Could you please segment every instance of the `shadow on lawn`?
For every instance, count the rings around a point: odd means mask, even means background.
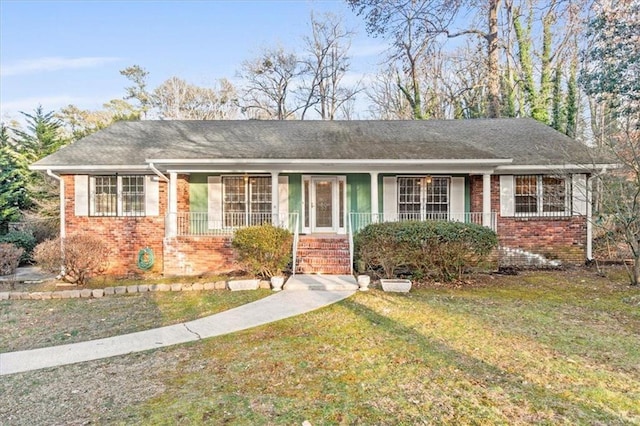
[[[546,420],[593,421],[597,420],[608,424],[625,423],[630,421],[605,407],[581,402],[577,400],[586,397],[575,393],[570,387],[561,393],[527,381],[525,376],[504,370],[479,358],[461,352],[440,341],[425,336],[419,332],[373,310],[367,306],[350,299],[340,303],[344,307],[378,327],[384,327],[387,334],[406,340],[419,347],[424,362],[433,364],[447,374],[451,371],[444,367],[452,367],[460,372],[460,377],[467,379],[470,385],[478,389],[477,400],[490,409],[500,409],[500,400],[493,404],[483,395],[487,389],[497,389],[515,406],[523,406],[523,399],[532,407],[530,418],[524,419],[507,418],[507,420],[542,421]],[[446,393],[447,380],[451,382],[451,386],[457,385],[454,377],[446,377],[444,384],[439,380],[435,386],[441,386]],[[549,420],[549,410],[553,411],[553,417]],[[467,388],[465,392],[476,392]],[[397,296],[384,296],[393,298]]]

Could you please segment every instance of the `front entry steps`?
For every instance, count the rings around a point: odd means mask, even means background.
[[[349,242],[346,236],[330,235],[305,235],[300,237],[298,244],[297,255],[296,273],[313,274],[347,275],[351,274],[351,270],[349,248]]]
[[[284,285],[284,290],[313,290],[336,291],[358,291],[358,285],[356,279],[351,275],[318,275],[296,274],[298,275],[291,276]]]

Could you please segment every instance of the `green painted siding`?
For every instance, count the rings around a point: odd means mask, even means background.
[[[371,202],[370,198],[371,188],[371,180],[369,174],[346,174],[347,182],[347,212],[354,212],[367,213],[371,211]]]
[[[191,173],[189,183],[190,211],[193,212],[208,212],[208,174],[192,174]]]
[[[284,174],[281,176],[288,176],[289,208],[289,213],[298,212],[296,213],[302,214],[302,174]]]
[[[469,176],[465,176],[465,212],[470,212],[471,210],[471,193],[470,182],[470,178]]]

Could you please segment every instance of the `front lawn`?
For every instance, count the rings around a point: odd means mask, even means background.
[[[603,278],[588,270],[534,272],[513,276],[488,276],[471,288],[423,288],[407,294],[388,294],[375,289],[318,311],[243,332],[142,354],[4,377],[0,386],[0,399],[8,402],[0,410],[0,421],[14,407],[26,407],[15,394],[28,395],[28,407],[47,412],[59,421],[91,421],[102,423],[183,424],[300,424],[305,420],[319,424],[640,424],[640,289],[627,286],[623,273]],[[58,381],[58,393],[51,395],[51,381]],[[92,386],[95,375],[110,378]],[[109,390],[109,381],[118,382],[118,392]],[[114,371],[132,378],[128,380],[107,374]],[[39,420],[26,415],[12,420]],[[57,408],[63,399],[66,409]]]

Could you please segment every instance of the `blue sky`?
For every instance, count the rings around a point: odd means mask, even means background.
[[[19,111],[31,112],[40,103],[47,112],[71,104],[87,109],[97,109],[110,99],[122,98],[127,81],[118,71],[136,63],[150,71],[149,84],[152,88],[168,78],[175,75],[195,84],[206,86],[223,77],[233,79],[242,61],[253,57],[264,47],[280,45],[292,49],[300,48],[302,36],[309,33],[309,18],[311,11],[319,13],[327,11],[343,16],[346,25],[357,32],[351,51],[354,77],[375,71],[384,54],[384,41],[366,36],[362,18],[356,16],[343,0],[243,1],[114,1],[0,0],[0,120],[18,119]]]

